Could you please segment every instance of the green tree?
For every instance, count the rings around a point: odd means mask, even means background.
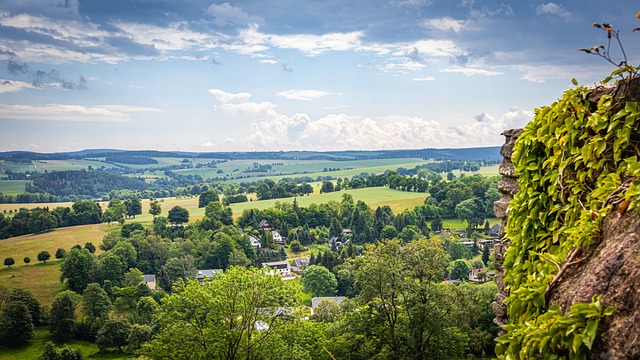
[[[324,299],[318,305],[313,311],[312,319],[316,321],[329,323],[339,321],[342,315],[340,307],[336,302]]]
[[[84,248],[88,250],[91,254],[95,253],[96,249],[95,245],[91,242],[86,242]]]
[[[174,293],[165,299],[159,309],[156,318],[159,323],[159,331],[148,347],[144,348],[145,355],[154,358],[192,358],[245,359],[262,358],[267,351],[274,351],[267,345],[284,323],[280,309],[289,307],[296,301],[291,287],[287,286],[278,275],[270,275],[261,269],[248,269],[232,267],[220,276],[202,285],[195,280],[189,280],[186,284],[180,283],[174,286]]]
[[[4,259],[4,265],[10,267],[15,264],[15,260],[13,258],[9,257]]]
[[[102,281],[106,280],[110,280],[114,286],[122,286],[124,280],[124,276],[127,269],[126,265],[119,256],[110,252],[100,259],[99,264],[99,268],[100,278]]]
[[[25,256],[23,260],[25,264],[29,264],[31,260],[30,257],[27,256],[26,258]]]
[[[48,251],[42,251],[38,253],[37,256],[38,261],[43,261],[41,262],[45,263],[50,259],[50,255]]]
[[[89,283],[94,282],[97,278],[98,267],[94,255],[90,253],[87,249],[71,249],[64,258],[63,262],[60,267],[61,271],[61,282],[65,280],[67,281],[67,286],[69,289],[78,293],[82,293],[84,289]]]
[[[397,237],[398,236],[398,232],[396,228],[392,225],[386,225],[382,230],[380,234],[380,238],[383,239],[390,240]]]
[[[26,305],[29,311],[32,321],[34,325],[40,325],[42,318],[42,307],[40,303],[37,299],[32,293],[27,290],[19,288],[15,288],[8,294],[6,302],[18,302],[22,303]]]
[[[8,346],[15,347],[25,345],[34,337],[34,327],[29,308],[22,301],[10,301],[5,304],[0,313],[0,337]]]
[[[291,251],[297,253],[303,251],[304,249],[298,240],[293,240],[292,242],[291,240],[290,247]]]
[[[229,255],[228,265],[231,266],[235,266],[246,267],[250,265],[251,265],[252,261],[248,258],[243,250],[239,249],[233,249]]]
[[[43,351],[38,358],[38,360],[82,360],[82,351],[79,349],[73,349],[66,345],[60,349],[56,349],[55,345],[52,341],[48,341],[45,345],[45,347]]]
[[[82,296],[82,311],[88,318],[94,320],[102,318],[102,319],[107,318],[109,312],[112,308],[111,300],[105,290],[97,283],[89,283],[85,289]]]
[[[138,198],[131,198],[133,199],[128,199],[124,201],[124,203],[126,210],[126,215],[129,217],[133,217],[134,219],[136,215],[142,214],[142,207],[141,200]]]
[[[189,214],[188,210],[183,207],[179,206],[174,206],[173,208],[169,210],[168,215],[168,221],[171,223],[180,224],[187,223],[189,220]]]
[[[334,186],[333,182],[329,181],[323,181],[322,184],[320,191],[320,193],[326,193],[333,192],[334,190]]]
[[[208,203],[215,202],[219,202],[219,198],[217,194],[214,190],[207,190],[209,191],[202,192],[199,197],[198,203],[198,207],[201,208],[205,207],[210,204]]]
[[[55,256],[56,259],[61,259],[65,256],[66,252],[64,249],[60,248],[59,247],[56,251]]]
[[[467,221],[469,228],[475,228],[479,225],[483,224],[485,215],[485,212],[480,199],[476,198],[473,198],[462,201],[455,206],[455,212],[458,218]]]
[[[131,329],[131,325],[128,320],[121,318],[114,318],[106,321],[104,325],[99,330],[96,336],[96,344],[102,353],[106,352],[109,348],[116,348],[118,352],[121,352],[123,347],[127,345]]]
[[[133,324],[130,329],[129,335],[127,341],[129,351],[139,349],[143,344],[149,342],[152,338],[153,334],[153,330],[150,325],[137,324]]]
[[[75,335],[77,328],[75,310],[76,307],[74,302],[68,293],[64,292],[57,294],[52,304],[50,312],[49,325],[49,329],[55,339],[65,340],[70,339]]]
[[[467,279],[470,272],[471,272],[472,266],[468,260],[464,259],[457,259],[452,262],[448,268],[449,274],[452,279],[457,279],[462,280]]]
[[[302,277],[302,283],[304,290],[311,293],[313,297],[320,296],[335,296],[337,289],[337,281],[334,274],[329,271],[326,267],[319,265],[309,265],[304,271]]]
[[[486,267],[487,265],[488,267],[490,256],[490,250],[488,245],[484,245],[483,247],[482,256],[481,258]]]
[[[160,203],[156,200],[155,200],[150,203],[149,214],[151,214],[154,218],[154,220],[156,216],[161,214],[162,210]]]
[[[153,316],[157,310],[158,305],[156,301],[150,296],[143,296],[137,301],[135,312],[134,319],[136,323],[141,324],[147,325],[151,325],[153,320]]]

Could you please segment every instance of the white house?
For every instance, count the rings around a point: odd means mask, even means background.
[[[206,278],[211,278],[218,275],[219,274],[223,273],[223,269],[205,269],[201,270],[197,270],[196,273],[195,277],[199,282],[203,282]]]
[[[273,239],[275,244],[284,245],[286,245],[286,240],[281,234],[276,231],[272,231],[272,233]]]
[[[262,263],[262,266],[266,266],[270,268],[272,272],[277,271],[281,276],[286,277],[291,276],[291,269],[290,265],[288,261],[280,261],[276,262],[272,262]]]
[[[250,241],[252,246],[253,246],[256,251],[260,249],[261,248],[261,244],[259,240],[258,239],[254,237],[250,237]]]

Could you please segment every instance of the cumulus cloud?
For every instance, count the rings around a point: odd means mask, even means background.
[[[330,95],[330,93],[325,91],[317,90],[285,90],[287,91],[282,91],[277,94],[280,96],[288,99],[297,100],[304,100],[308,101],[325,96]]]
[[[262,19],[258,17],[249,15],[240,8],[232,6],[227,2],[220,4],[213,4],[207,9],[207,13],[214,18],[213,22],[219,26],[224,26],[232,24],[239,25],[246,25],[252,23],[263,23]]]
[[[464,20],[460,20],[454,19],[450,17],[444,17],[438,18],[427,19],[423,21],[423,26],[427,28],[436,30],[441,31],[450,31],[459,32],[465,28],[468,22]]]
[[[454,67],[446,68],[439,71],[445,73],[460,73],[467,76],[479,75],[486,76],[494,76],[501,75],[501,72],[491,71],[482,69],[466,67],[460,67],[456,66]]]
[[[536,15],[554,15],[566,18],[570,17],[571,13],[564,9],[562,6],[552,2],[548,2],[550,3],[541,4],[536,7],[535,10]]]
[[[60,104],[32,105],[16,105],[0,104],[0,118],[18,120],[64,121],[73,122],[118,122],[131,121],[133,113],[141,113],[158,112],[163,110],[152,108],[121,105],[105,105],[90,107],[80,105]]]
[[[210,89],[208,92],[215,97],[218,101],[222,103],[239,102],[244,102],[248,101],[252,94],[246,92],[234,93],[230,93],[217,89]]]

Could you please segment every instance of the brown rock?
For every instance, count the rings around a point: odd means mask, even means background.
[[[493,210],[496,217],[501,218],[506,218],[507,216],[507,209],[512,199],[512,195],[504,194],[498,201],[494,202],[494,206]]]
[[[616,312],[602,322],[602,331],[587,358],[594,359],[640,359],[640,218],[635,211],[620,215],[618,211],[613,211],[604,219],[602,240],[593,246],[593,253],[583,262],[567,270],[558,284],[550,293],[550,304],[558,304],[565,312],[576,302],[590,303],[592,295],[603,294],[602,301],[605,306],[614,305],[619,307]],[[578,257],[585,257],[583,253]]]
[[[516,194],[519,190],[519,186],[515,178],[505,177],[503,176],[501,180],[498,183],[498,190],[502,192],[502,193],[511,194],[511,195]]]
[[[498,170],[499,174],[509,177],[516,177],[515,169],[515,165],[511,161],[507,159],[503,159],[503,160],[499,166]]]

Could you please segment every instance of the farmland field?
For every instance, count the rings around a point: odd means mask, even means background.
[[[0,180],[0,193],[7,195],[14,195],[21,194],[25,192],[25,184],[29,182],[28,180]]]

